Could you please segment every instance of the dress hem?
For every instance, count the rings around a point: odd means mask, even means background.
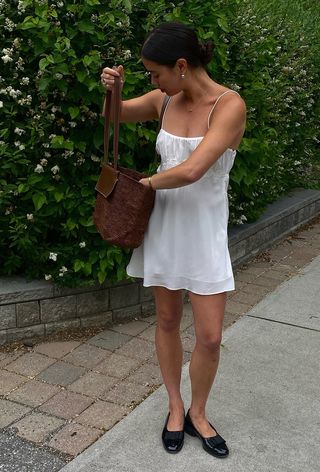
[[[164,282],[160,277],[158,281],[156,276],[150,276],[146,278],[140,275],[135,275],[127,269],[127,274],[131,277],[143,279],[143,287],[160,286],[166,288],[170,290],[187,290],[193,293],[200,295],[211,295],[224,292],[231,291],[235,291],[235,285],[233,275],[223,280],[216,282],[204,282],[186,279],[182,282],[179,276],[180,281],[175,283],[172,280],[172,283]]]

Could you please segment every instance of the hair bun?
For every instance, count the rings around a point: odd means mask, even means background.
[[[213,58],[213,54],[214,46],[212,42],[213,41],[207,41],[199,43],[200,54],[201,62],[204,65],[208,64],[212,59]]]

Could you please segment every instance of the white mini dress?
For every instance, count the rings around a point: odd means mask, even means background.
[[[234,277],[228,247],[228,236],[227,231],[229,214],[228,193],[229,174],[234,162],[236,151],[228,148],[198,181],[184,187],[156,190],[155,204],[142,245],[134,249],[127,270],[127,275],[143,279],[143,286],[161,286],[172,290],[185,289],[197,294],[206,295],[235,290]],[[185,161],[200,143],[203,137],[182,137],[170,134],[161,127],[157,137],[156,148],[161,158],[161,163],[157,170],[159,172],[173,167]],[[219,99],[226,93],[235,91],[229,90],[219,96],[209,114],[208,123],[212,112]]]

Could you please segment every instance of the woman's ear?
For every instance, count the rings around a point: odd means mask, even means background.
[[[179,70],[180,75],[186,73],[188,67],[187,65],[187,61],[183,58],[181,58],[177,60],[176,64]]]

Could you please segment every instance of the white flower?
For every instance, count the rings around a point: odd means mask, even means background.
[[[128,59],[132,58],[131,57],[131,52],[129,49],[124,51],[124,55],[123,56],[125,60]]]
[[[45,160],[44,158],[40,160],[40,163],[42,166],[46,166],[48,162],[46,158]]]
[[[77,123],[72,121],[70,122],[69,123],[69,124],[71,128],[75,128],[77,124]]]
[[[27,220],[28,220],[32,221],[34,219],[33,214],[27,214]]]
[[[63,78],[63,74],[59,73],[56,73],[55,76],[56,79],[61,80]]]
[[[23,1],[19,0],[17,8],[20,13],[20,14],[25,12],[26,7],[25,6]]]
[[[4,48],[3,47],[2,52],[4,55],[8,55],[11,56],[13,52],[13,49],[8,48]]]
[[[50,274],[45,274],[45,280],[51,280],[52,279],[52,275]]]
[[[80,248],[82,248],[86,247],[86,243],[84,242],[80,242],[79,244]]]
[[[19,142],[21,141],[15,141],[14,144],[16,147],[19,147],[21,143]]]
[[[9,31],[13,31],[13,30],[15,27],[16,26],[15,23],[8,18],[5,19],[5,24],[4,28],[8,30]]]
[[[29,77],[23,77],[21,80],[21,85],[28,85],[30,81]]]
[[[35,172],[39,173],[43,173],[44,171],[43,167],[41,166],[43,165],[38,164],[34,170]]]
[[[293,70],[293,69],[294,68],[285,66],[282,68],[283,72],[289,72]]]
[[[94,155],[91,155],[91,160],[94,162],[99,162],[100,160],[100,158]]]
[[[25,130],[21,129],[17,127],[16,127],[14,131],[15,133],[21,136],[21,135],[25,133]]]
[[[62,277],[65,275],[63,274],[69,270],[64,266],[62,266],[59,271],[59,276]]]
[[[24,150],[25,149],[25,145],[22,144],[19,146],[19,150]]]
[[[8,55],[5,55],[1,57],[4,63],[11,62],[14,60]]]
[[[0,108],[3,108],[3,101],[0,101]]]
[[[56,174],[58,173],[60,169],[58,165],[55,165],[55,166],[51,168],[51,171],[54,173],[52,174]]]
[[[49,256],[49,260],[50,259],[54,261],[58,260],[57,259],[57,253],[50,252]]]
[[[20,38],[15,38],[13,42],[13,46],[16,48],[19,48],[21,44],[21,42]]]

